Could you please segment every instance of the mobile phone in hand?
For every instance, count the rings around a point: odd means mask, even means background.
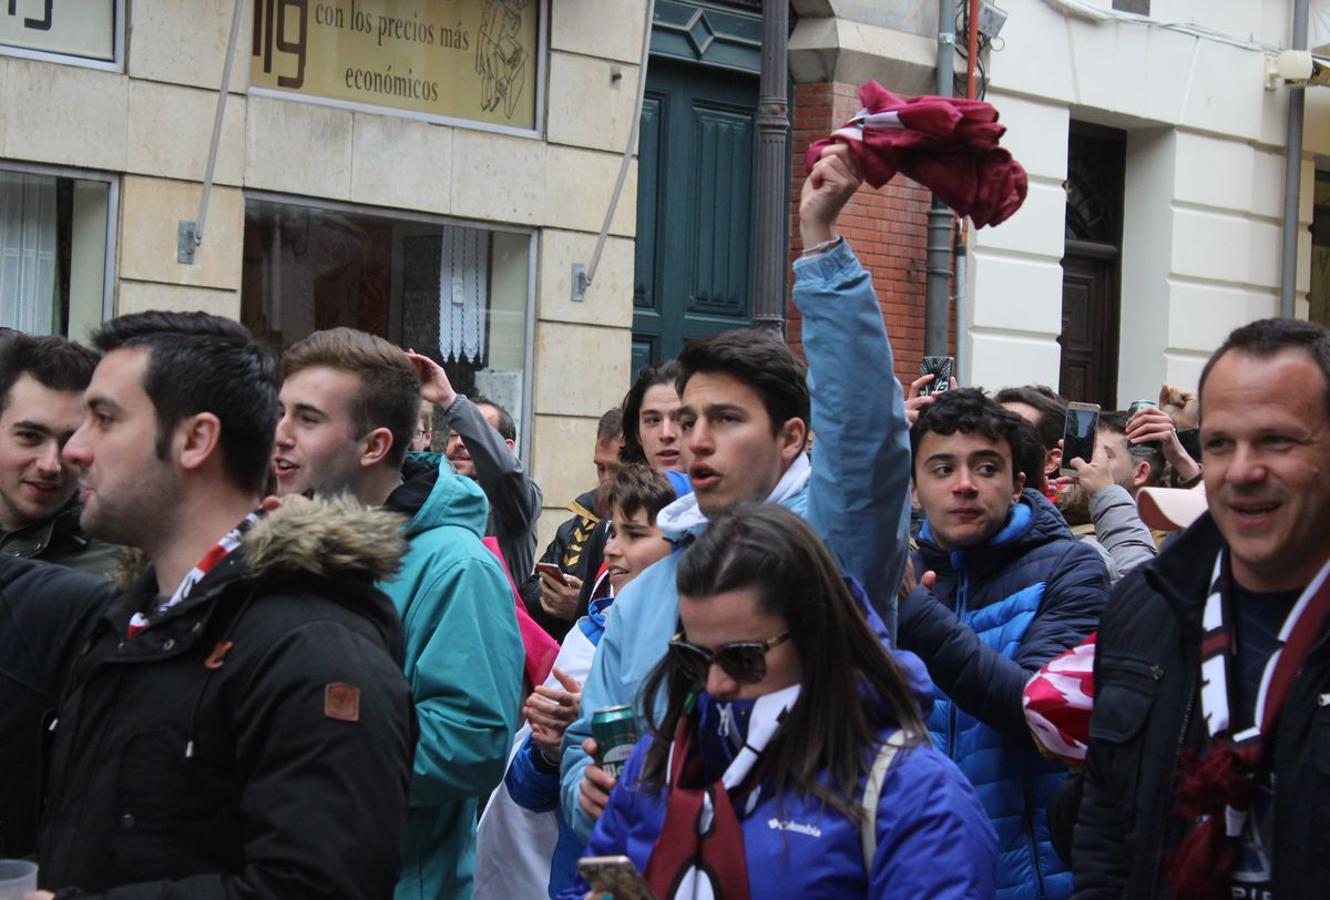
[[[567,575],[561,569],[556,563],[536,563],[535,569],[538,573],[546,575],[557,581],[565,587],[570,587],[572,586]]]
[[[935,376],[933,381],[921,387],[920,391],[921,395],[929,395],[946,391],[950,389],[950,383],[955,371],[954,357],[948,356],[924,356],[921,362],[920,375],[926,375],[931,374]]]
[[[1073,459],[1079,458],[1088,463],[1092,461],[1095,449],[1098,423],[1101,408],[1098,404],[1071,402],[1068,406],[1064,428],[1061,474],[1074,477],[1078,474],[1070,464]]]
[[[614,900],[657,900],[643,876],[628,856],[615,856],[587,857],[578,861],[579,872],[594,892],[613,895]]]

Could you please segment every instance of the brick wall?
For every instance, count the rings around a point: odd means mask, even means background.
[[[926,225],[931,193],[903,176],[898,176],[878,191],[865,185],[849,203],[839,219],[838,231],[852,246],[863,265],[871,272],[895,355],[896,375],[906,386],[918,373],[924,346]],[[798,224],[798,201],[806,173],[804,155],[808,145],[845,123],[859,108],[855,85],[837,83],[797,84],[792,115],[791,230],[791,262],[803,251]],[[801,319],[792,302],[788,304],[787,338],[790,344],[801,353]]]

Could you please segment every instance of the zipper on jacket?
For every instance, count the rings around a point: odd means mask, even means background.
[[[1195,704],[1195,690],[1190,688],[1182,719],[1181,727],[1172,757],[1168,778],[1163,795],[1164,813],[1160,820],[1161,824],[1155,843],[1148,871],[1149,875],[1143,886],[1152,891],[1158,877],[1159,865],[1163,855],[1165,836],[1168,830],[1168,822],[1171,814],[1169,806],[1173,794],[1172,785],[1177,769],[1181,751],[1185,743],[1191,715]]]
[[[946,756],[955,762],[955,752],[957,721],[957,708],[954,699],[948,698],[948,726]],[[968,626],[964,618],[968,608],[968,571],[962,570],[960,574],[960,580],[958,585],[956,614],[961,623]]]

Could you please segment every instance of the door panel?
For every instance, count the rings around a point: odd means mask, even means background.
[[[634,368],[675,356],[686,340],[751,323],[752,247],[754,216],[757,78],[653,57],[649,68],[639,147],[638,218],[634,299]]]
[[[1062,331],[1059,340],[1062,346],[1062,360],[1058,392],[1069,400],[1099,403],[1106,410],[1116,409],[1116,332],[1114,312],[1116,297],[1116,259],[1069,255],[1063,258]]]

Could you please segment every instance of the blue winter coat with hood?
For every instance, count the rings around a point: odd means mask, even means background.
[[[937,701],[927,722],[937,748],[955,761],[973,784],[997,834],[1000,857],[996,896],[1001,900],[1068,897],[1072,889],[1070,873],[1052,847],[1046,811],[1067,770],[1038,754],[1025,722],[1022,699],[1025,683],[1044,663],[1080,642],[1095,628],[1109,591],[1108,572],[1095,550],[1073,536],[1059,511],[1039,492],[1026,489],[1000,531],[984,544],[963,550],[943,551],[933,541],[930,524],[922,526],[915,563],[916,572],[935,571],[938,580],[931,591],[920,586],[901,604],[898,641],[924,659],[937,691]]]
[[[410,787],[404,867],[395,892],[396,900],[428,900],[471,897],[474,868],[477,804],[503,777],[519,710],[524,653],[517,625],[512,590],[498,560],[482,543],[490,507],[475,481],[456,475],[438,454],[411,453],[403,468],[403,481],[384,506],[409,518],[404,530],[410,548],[396,577],[377,586],[392,599],[402,620],[406,675],[416,708],[419,732]]]
[[[888,623],[894,618],[896,594],[908,551],[910,452],[901,386],[893,374],[893,358],[871,279],[844,242],[828,253],[795,262],[794,301],[803,314],[803,347],[808,361],[816,466],[800,455],[768,498],[803,516],[831,550],[843,572],[863,584],[872,605]],[[565,733],[561,766],[561,811],[577,834],[587,838],[594,823],[578,804],[580,783],[589,760],[580,745],[591,736],[590,717],[600,707],[636,704],[642,683],[665,652],[678,623],[677,558],[673,554],[649,567],[624,589],[611,610],[583,692],[580,717]],[[667,539],[682,543],[707,525],[693,495],[681,498],[661,512],[657,522]],[[862,413],[867,399],[873,403],[873,414]]]

